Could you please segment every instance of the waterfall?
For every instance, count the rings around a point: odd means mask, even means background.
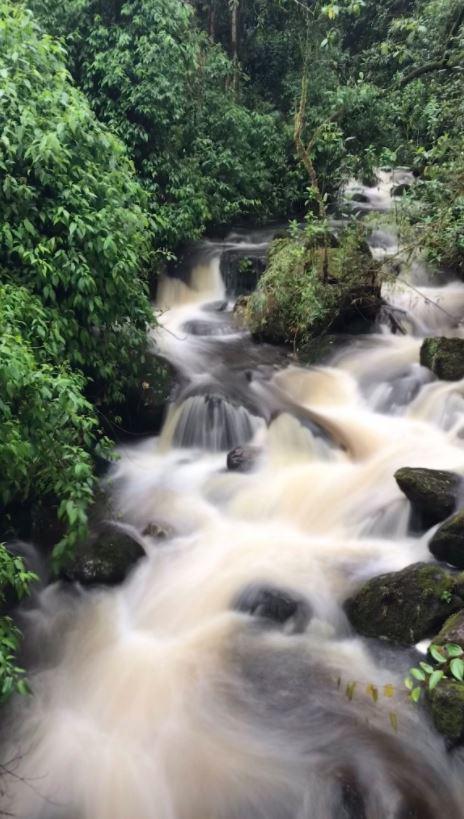
[[[464,383],[439,383],[418,364],[421,339],[427,333],[463,336],[464,284],[431,284],[425,266],[403,264],[401,279],[384,287],[384,298],[407,318],[408,335],[393,334],[387,321],[374,333],[346,344],[325,367],[304,368],[282,359],[281,351],[258,346],[232,323],[232,304],[220,274],[221,253],[234,242],[261,249],[271,235],[258,233],[206,245],[182,279],[166,278],[160,284],[156,308],[160,324],[153,332],[153,343],[181,374],[181,388],[160,436],[122,447],[106,483],[119,518],[142,533],[152,520],[170,531],[160,546],[145,536],[146,555],[120,588],[65,593],[58,583],[43,591],[38,607],[25,614],[26,643],[33,658],[30,702],[11,707],[9,739],[1,751],[13,772],[2,779],[4,811],[25,819],[401,819],[458,819],[464,815],[464,773],[458,756],[447,757],[443,742],[403,691],[404,672],[414,661],[414,651],[375,646],[351,633],[342,604],[361,580],[429,558],[426,537],[412,537],[408,530],[408,504],[392,476],[402,466],[448,469],[464,474],[463,423]],[[412,182],[409,173],[383,173],[378,188],[356,187],[360,209],[392,210],[392,186]],[[282,629],[249,614],[273,604],[274,589],[282,589],[291,614]],[[239,445],[255,446],[261,455],[247,473],[226,471],[226,450]],[[398,236],[380,227],[370,239],[378,259],[398,252]],[[370,685],[395,692],[374,702],[368,693]]]

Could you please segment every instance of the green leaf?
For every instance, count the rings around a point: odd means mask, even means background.
[[[413,702],[417,703],[419,700],[421,696],[422,689],[419,687],[415,687],[412,691],[410,696]]]
[[[450,663],[450,669],[453,676],[459,681],[463,681],[464,677],[464,661],[459,658],[453,658]]]
[[[461,657],[464,653],[462,647],[456,644],[446,644],[445,649],[449,657]]]
[[[429,690],[433,690],[444,676],[444,670],[436,670],[431,673],[428,683]]]
[[[419,665],[422,670],[427,674],[432,674],[434,670],[432,666],[431,665],[424,662],[420,662]]]
[[[410,671],[411,675],[416,679],[420,681],[425,681],[426,677],[425,673],[422,670],[418,668],[411,668]]]
[[[441,664],[446,662],[446,657],[444,653],[444,649],[436,645],[432,644],[429,648],[429,652],[436,661]]]

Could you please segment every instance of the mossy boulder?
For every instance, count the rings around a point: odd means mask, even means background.
[[[447,563],[459,569],[464,569],[464,508],[455,514],[442,524],[433,536],[429,544],[429,549],[436,559]]]
[[[350,229],[340,236],[340,246],[325,249],[316,243],[300,238],[289,238],[273,242],[269,251],[267,267],[260,279],[256,290],[250,297],[246,305],[245,317],[247,325],[256,339],[276,344],[295,343],[302,347],[313,337],[326,332],[329,327],[348,333],[354,320],[358,332],[360,319],[367,327],[376,317],[382,304],[380,293],[380,267],[372,258],[362,233]]]
[[[439,645],[443,645],[451,643],[459,645],[464,649],[464,609],[454,614],[446,620],[437,636],[433,638],[433,643]]]
[[[417,520],[427,528],[440,522],[452,514],[455,508],[457,494],[461,481],[460,476],[452,472],[421,468],[413,468],[405,467],[398,470],[395,474],[395,479],[399,487],[411,503],[412,509]]]
[[[437,687],[431,692],[427,692],[426,703],[436,729],[441,734],[453,745],[460,743],[464,740],[464,684],[460,682],[446,679],[441,681]]]
[[[85,586],[94,585],[116,585],[124,580],[133,566],[144,556],[145,552],[141,545],[127,534],[119,530],[109,528],[103,530],[87,542],[76,547],[75,553],[62,569],[61,574],[62,579],[72,582],[77,582]]]
[[[464,378],[464,339],[457,338],[433,337],[425,339],[421,347],[420,354],[420,363],[431,370],[438,378],[449,381],[459,380]]]
[[[363,585],[345,604],[346,613],[352,625],[360,634],[370,637],[381,638],[403,645],[413,645],[435,633],[449,616],[464,607],[464,589],[461,576],[457,575],[434,563],[416,563],[398,572],[389,573],[373,578]]]

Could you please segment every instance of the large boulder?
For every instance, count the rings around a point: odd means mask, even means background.
[[[398,572],[389,573],[373,578],[363,585],[345,604],[346,613],[353,627],[361,634],[369,637],[382,638],[403,645],[413,645],[434,633],[450,615],[464,607],[464,586],[462,577],[452,573],[434,563],[416,563]]]
[[[460,476],[452,472],[421,468],[413,468],[405,467],[398,470],[395,474],[395,479],[400,489],[407,497],[418,520],[427,528],[440,522],[452,514],[455,508],[457,491],[461,482]]]
[[[464,569],[464,509],[459,511],[442,524],[434,534],[429,544],[429,549],[436,559],[447,563],[459,569]]]
[[[75,553],[60,571],[62,579],[72,582],[77,582],[83,585],[114,585],[120,583],[124,580],[131,569],[146,553],[141,545],[126,533],[116,529],[106,528],[87,542],[76,547]]]
[[[441,734],[446,738],[449,744],[454,745],[460,743],[464,740],[464,683],[449,679],[443,679],[433,691],[427,691],[426,703],[436,729]]]
[[[420,354],[420,362],[423,366],[428,368],[440,379],[451,381],[459,380],[464,378],[464,339],[457,338],[434,337],[425,339],[421,347]]]

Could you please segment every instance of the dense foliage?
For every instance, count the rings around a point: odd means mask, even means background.
[[[0,76],[3,82],[0,97],[0,203],[2,215],[0,226],[0,380],[1,390],[0,413],[0,495],[2,504],[56,497],[67,534],[56,554],[83,534],[94,482],[92,454],[98,439],[96,413],[86,397],[97,392],[101,401],[118,401],[135,378],[145,349],[146,328],[150,313],[142,282],[137,276],[146,253],[144,195],[134,176],[121,143],[97,122],[81,93],[73,87],[64,66],[62,48],[39,31],[30,14],[18,6],[3,2],[0,6]]]
[[[262,106],[251,109],[238,100],[233,88],[233,66],[222,49],[212,44],[196,25],[192,6],[177,0],[130,0],[107,3],[100,0],[33,0],[32,7],[50,29],[61,35],[68,49],[70,68],[79,85],[86,93],[98,117],[125,141],[151,202],[153,237],[156,250],[167,253],[186,240],[198,237],[209,223],[224,224],[243,216],[266,217],[285,214],[297,194],[292,173],[291,130],[277,110],[268,111]]]
[[[17,666],[14,656],[19,649],[21,634],[9,616],[1,614],[4,605],[12,598],[16,601],[21,600],[28,592],[31,582],[35,580],[35,575],[26,570],[23,560],[9,552],[4,545],[0,543],[0,705],[6,699],[15,691],[25,694],[27,690],[23,669]]]

